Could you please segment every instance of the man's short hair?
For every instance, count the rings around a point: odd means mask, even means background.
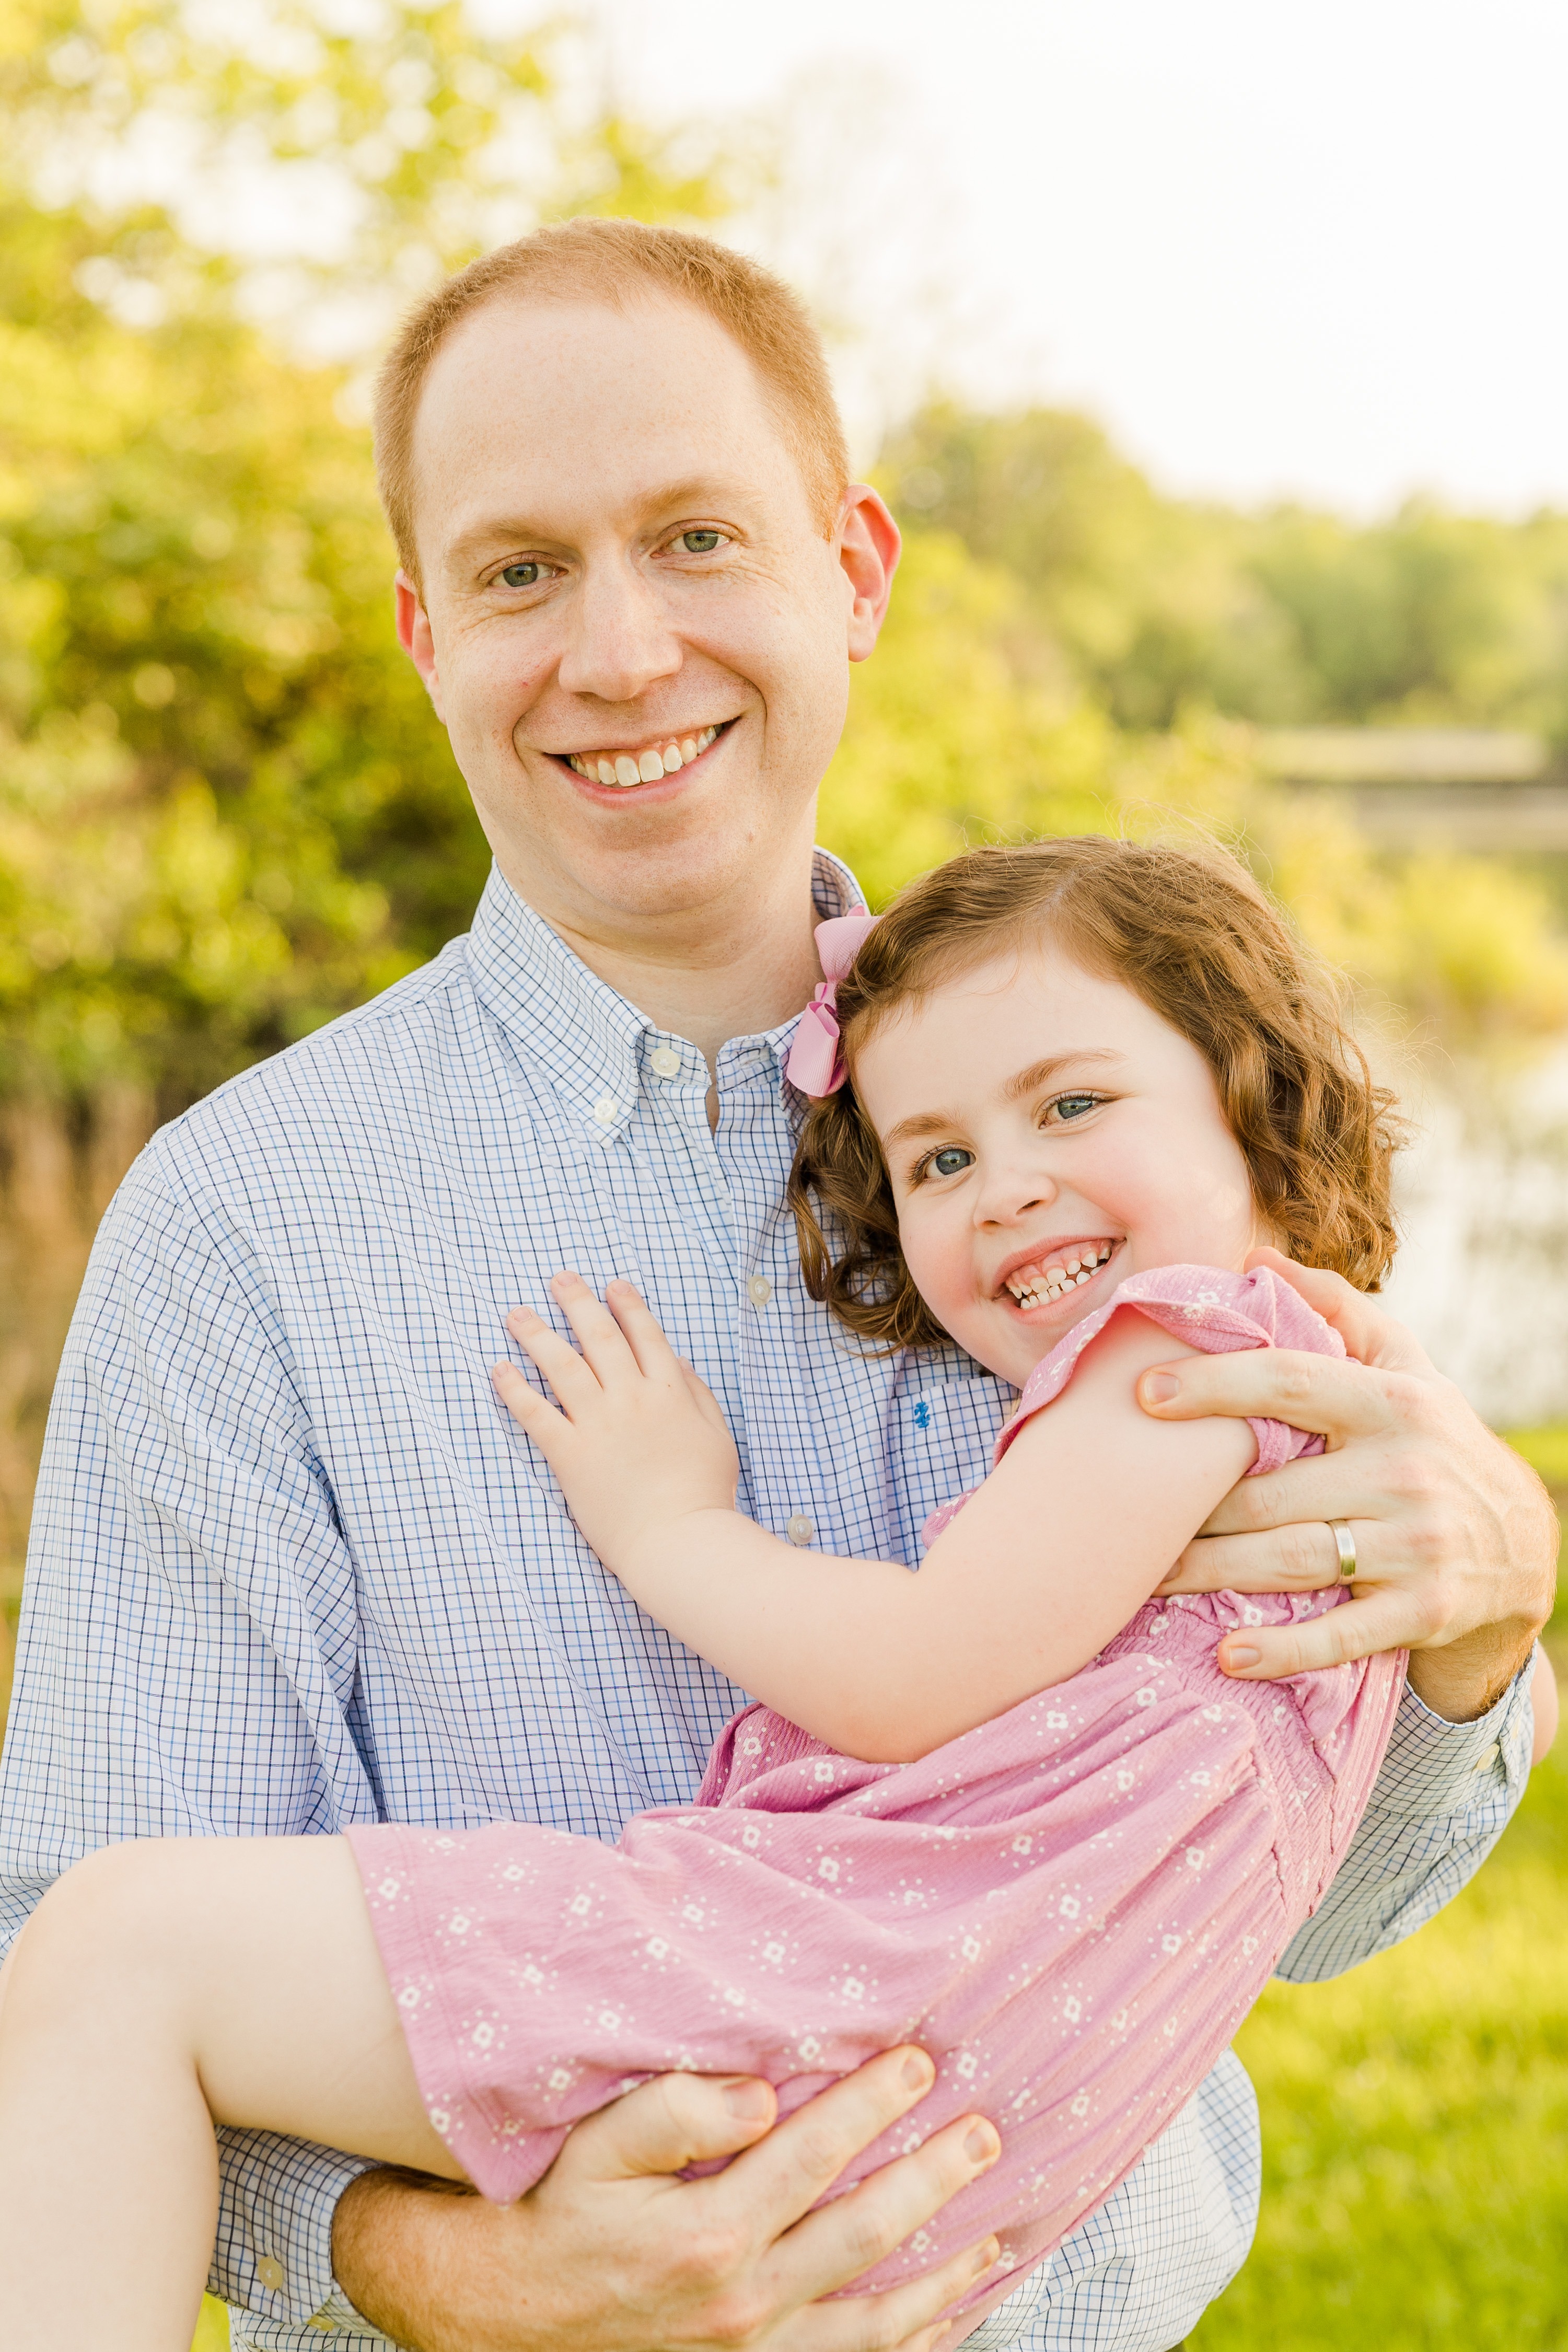
[[[825,536],[833,529],[849,476],[847,447],[820,336],[802,301],[780,278],[744,256],[700,236],[624,219],[586,216],[548,226],[485,255],[444,283],[412,312],[379,373],[374,413],[376,463],[382,498],[403,568],[416,583],[420,580],[413,530],[413,445],[417,410],[429,366],[455,325],[492,300],[598,302],[620,310],[653,295],[685,300],[710,316],[749,358],[798,465]]]

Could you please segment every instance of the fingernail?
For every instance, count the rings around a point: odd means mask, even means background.
[[[992,2237],[983,2247],[977,2250],[975,2261],[974,2275],[979,2276],[995,2265],[999,2257],[1000,2250],[999,2241]]]
[[[901,2070],[901,2079],[905,2087],[915,2090],[927,2089],[935,2077],[935,2067],[928,2055],[921,2051],[911,2051],[904,2058]]]
[[[753,2078],[737,2078],[724,2084],[724,2096],[727,2109],[738,2120],[752,2121],[765,2119],[769,2114],[772,2103],[768,2084]]]
[[[1163,1372],[1150,1372],[1144,1375],[1139,1384],[1142,1398],[1145,1403],[1162,1403],[1172,1401],[1180,1393],[1180,1381],[1175,1375]]]
[[[1261,1652],[1255,1647],[1245,1643],[1229,1643],[1220,1653],[1220,1662],[1223,1671],[1236,1672],[1254,1667],[1261,1663]]]
[[[994,2161],[1000,2152],[999,2138],[994,2127],[988,2123],[978,2123],[970,2129],[964,2142],[964,2152],[977,2168]]]

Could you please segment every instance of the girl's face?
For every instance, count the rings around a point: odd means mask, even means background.
[[[1134,1272],[1183,1262],[1239,1269],[1249,1250],[1269,1236],[1258,1217],[1244,1157],[1223,1116],[1210,1067],[1200,1052],[1122,983],[1091,975],[1055,950],[1004,955],[894,1015],[855,1055],[854,1084],[890,1167],[904,1254],[915,1284],[943,1327],[980,1362],[1018,1386],[1070,1328]]]

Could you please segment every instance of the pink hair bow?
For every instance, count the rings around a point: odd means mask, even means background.
[[[837,983],[847,975],[860,948],[877,919],[862,907],[818,925],[814,932],[824,978],[802,1014],[785,1065],[785,1075],[803,1094],[819,1098],[831,1095],[843,1085],[847,1073],[839,1051],[840,1027],[835,1010]]]

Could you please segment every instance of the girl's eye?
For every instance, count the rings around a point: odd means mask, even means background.
[[[956,1174],[974,1161],[974,1153],[958,1147],[947,1147],[933,1154],[927,1163],[928,1171],[943,1178]]]
[[[678,551],[691,554],[704,554],[714,551],[723,541],[726,535],[715,529],[695,529],[679,534],[675,542]]]
[[[1100,1105],[1102,1097],[1092,1094],[1067,1094],[1055,1099],[1050,1108],[1064,1123],[1080,1118]]]
[[[529,588],[538,583],[546,568],[539,560],[528,560],[505,567],[499,575],[502,583],[509,588],[517,589]]]

